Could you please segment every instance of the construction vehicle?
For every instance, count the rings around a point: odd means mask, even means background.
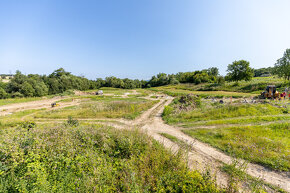
[[[280,96],[279,92],[276,90],[276,86],[274,85],[268,85],[265,90],[265,91],[261,93],[260,98],[263,99],[271,98],[274,99],[281,97]]]
[[[60,106],[59,103],[52,103],[51,105],[52,109],[53,107],[57,107]]]

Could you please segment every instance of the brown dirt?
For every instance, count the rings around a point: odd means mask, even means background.
[[[77,99],[73,101],[69,102],[59,102],[60,106],[52,108],[51,105],[51,103],[53,103],[57,101],[58,100],[65,99],[65,97],[53,97],[55,98],[36,101],[22,103],[18,103],[6,105],[0,107],[0,116],[3,116],[11,114],[22,111],[36,109],[43,109],[41,108],[49,109],[47,108],[55,109],[62,108],[79,104],[79,100]]]

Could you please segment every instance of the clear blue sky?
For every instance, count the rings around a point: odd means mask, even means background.
[[[146,79],[160,72],[171,73],[199,70],[214,66],[219,68],[221,73],[225,75],[227,66],[232,61],[242,59],[249,60],[252,67],[259,68],[273,66],[276,60],[281,57],[286,48],[290,48],[290,0],[0,0],[0,73],[7,73],[19,70],[26,74],[30,73],[49,74],[60,66],[77,75],[83,75],[91,79],[102,77],[111,76]]]

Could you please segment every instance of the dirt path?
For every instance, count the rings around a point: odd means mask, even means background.
[[[47,108],[51,107],[51,103],[55,102],[55,101],[63,99],[64,98],[59,97],[55,97],[51,99],[47,99],[36,101],[26,102],[22,103],[18,103],[6,105],[0,107],[0,116],[4,116],[12,113],[27,110],[36,109]]]
[[[218,168],[222,163],[231,164],[233,160],[231,157],[204,143],[201,142],[187,135],[180,131],[180,129],[170,126],[164,123],[161,117],[162,111],[163,113],[164,106],[170,104],[173,98],[170,98],[167,102],[163,104],[159,110],[149,122],[146,116],[142,118],[150,123],[145,124],[142,128],[146,130],[149,134],[159,141],[163,143],[167,147],[172,145],[172,144],[160,137],[159,133],[166,133],[176,137],[181,140],[185,141],[187,144],[191,145],[195,152],[190,152],[188,156],[190,161],[199,168],[213,168],[217,173],[217,179],[219,184],[226,184],[226,177],[224,174],[220,173]],[[289,173],[282,173],[273,171],[259,165],[248,163],[246,171],[251,176],[262,179],[266,182],[277,186],[282,188],[290,193],[290,180]],[[242,163],[245,160],[238,160]]]
[[[70,106],[79,105],[79,99],[75,99],[74,101],[68,102],[59,102],[60,106],[52,108],[51,107],[51,103],[53,103],[59,100],[64,99],[66,98],[64,97],[53,97],[55,98],[36,101],[22,103],[18,103],[14,104],[6,105],[0,107],[0,116],[3,116],[11,114],[17,112],[28,110],[43,109],[43,108],[48,109],[57,109],[66,107]],[[22,117],[23,120],[26,117]]]

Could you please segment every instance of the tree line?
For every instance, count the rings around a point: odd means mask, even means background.
[[[16,71],[16,72],[12,79],[7,83],[0,82],[0,98],[7,98],[28,97],[39,97],[47,95],[63,93],[64,92],[71,89],[84,90],[93,89],[97,88],[96,82],[83,77],[72,75],[71,73],[67,72],[62,68],[56,70],[51,74],[47,76],[45,75],[32,74],[26,75],[22,74],[20,71]]]
[[[62,68],[56,70],[49,75],[42,75],[34,74],[24,75],[18,70],[9,83],[0,82],[0,98],[33,97],[39,97],[49,95],[62,93],[68,90],[82,90],[97,89],[103,87],[108,87],[128,89],[143,88],[147,88],[168,85],[172,84],[187,83],[199,84],[204,83],[210,83],[223,84],[227,81],[239,81],[244,80],[248,81],[255,77],[270,76],[275,74],[288,80],[290,79],[290,49],[287,49],[284,53],[283,57],[277,60],[277,62],[274,67],[255,69],[251,68],[249,62],[245,60],[234,61],[233,63],[228,65],[227,71],[227,75],[224,77],[219,74],[219,69],[215,67],[203,70],[190,72],[181,72],[174,74],[159,73],[148,81],[135,79],[136,80],[129,79],[127,78],[123,79],[112,76],[104,78],[106,79],[99,78],[95,80],[90,80],[84,77],[74,75],[69,72],[67,72]]]

